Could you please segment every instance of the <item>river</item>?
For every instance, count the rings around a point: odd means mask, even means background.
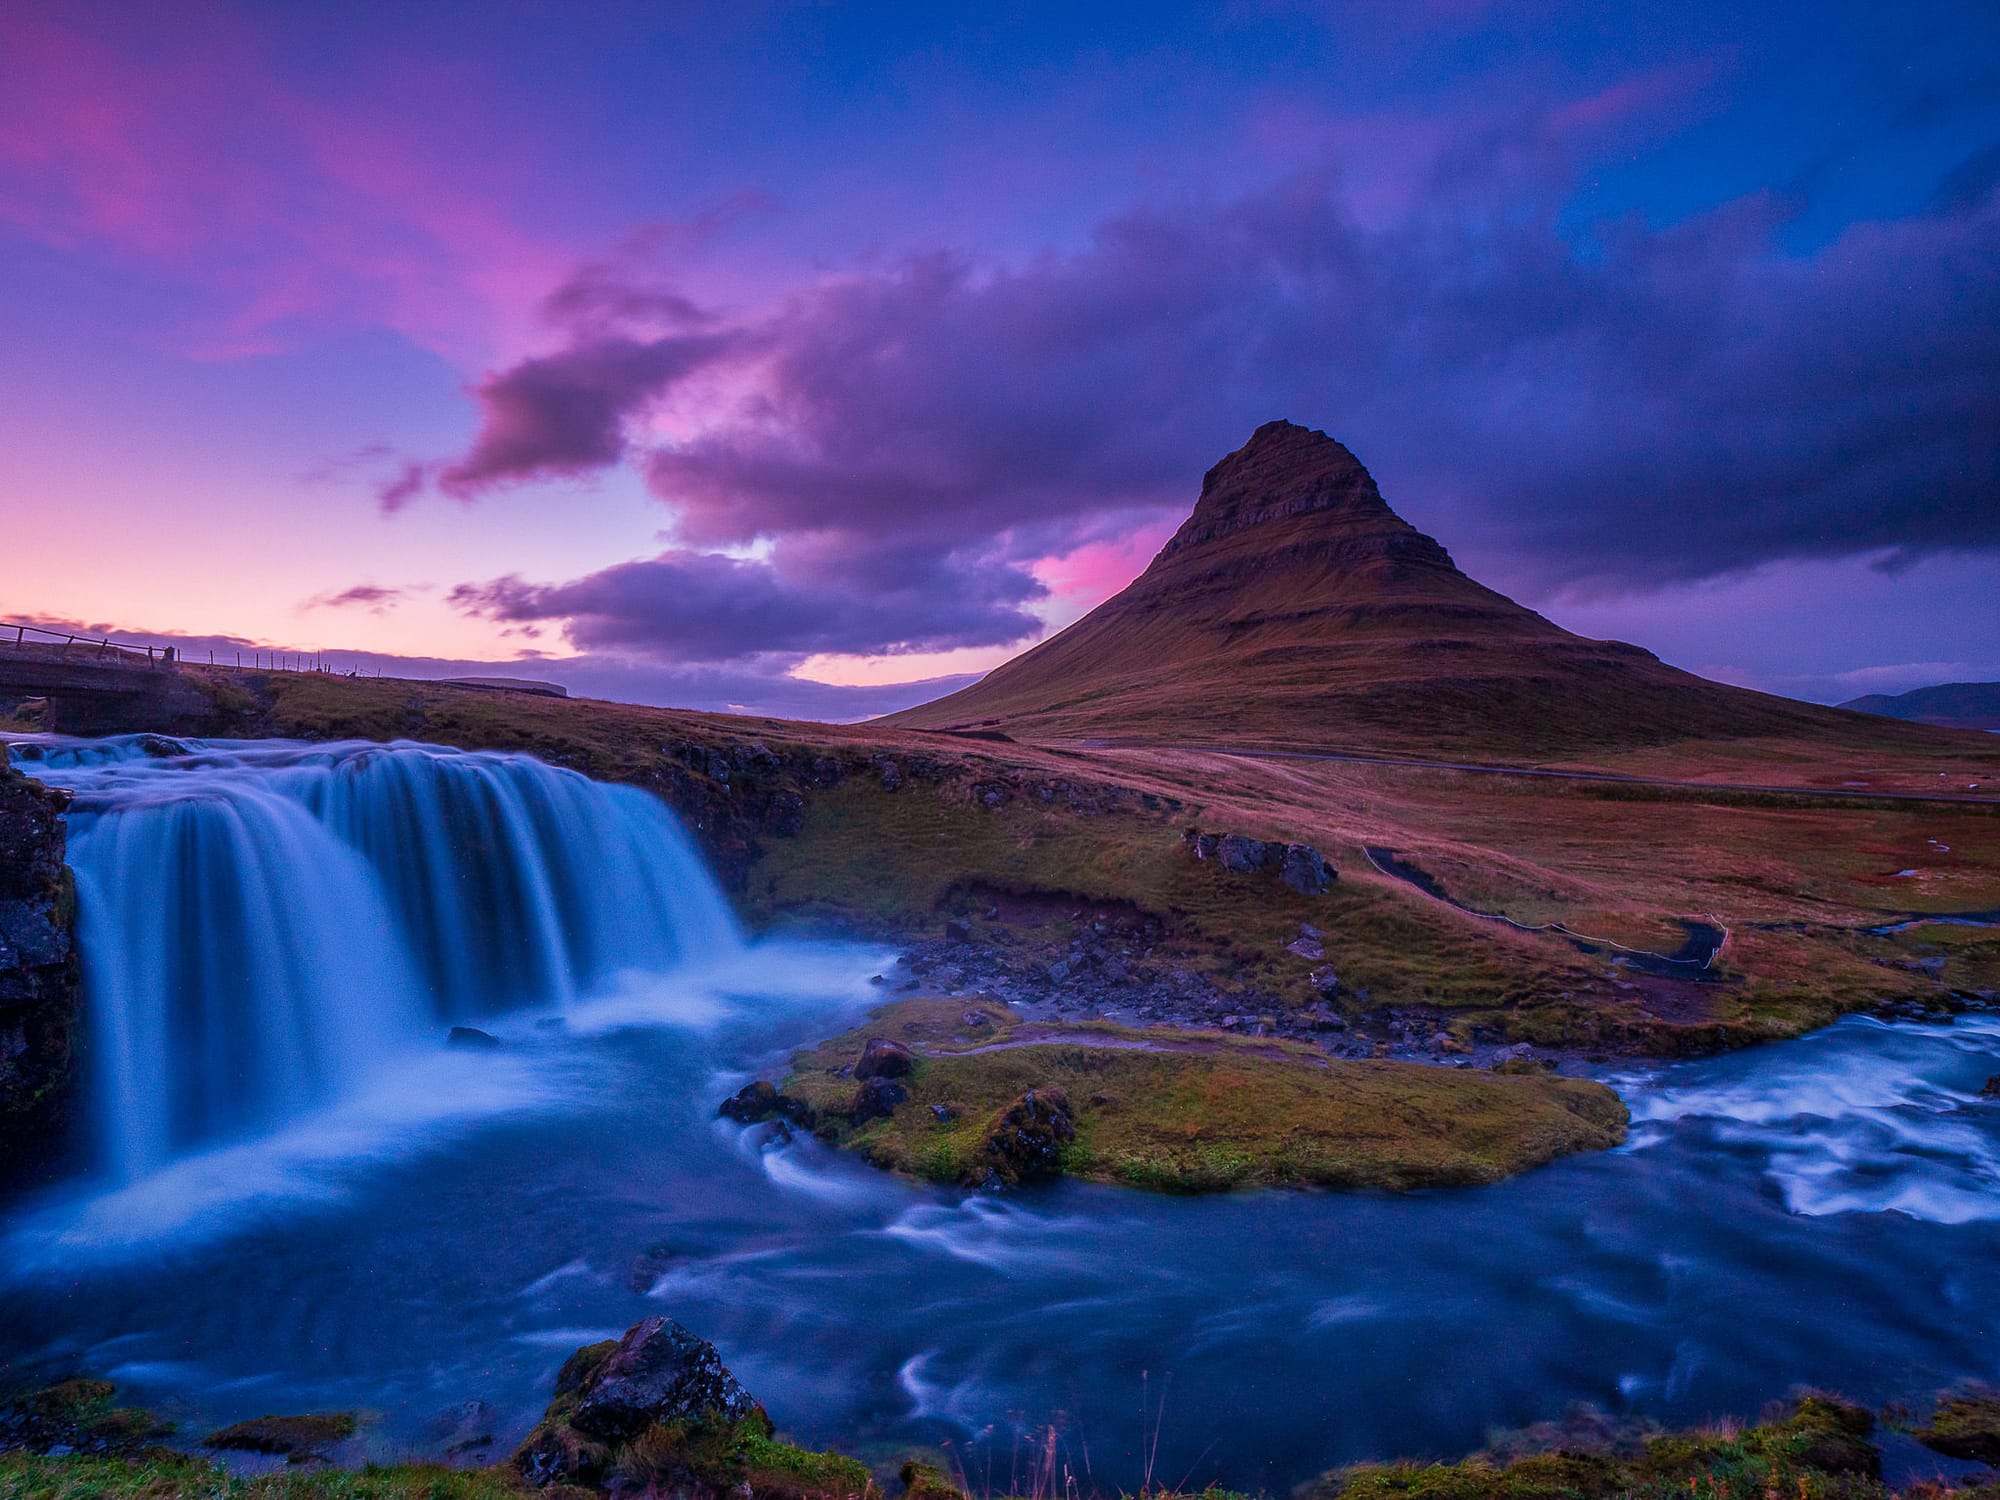
[[[1081,1485],[1156,1482],[1282,1490],[1331,1464],[1392,1455],[1454,1455],[1576,1403],[1672,1423],[1755,1411],[1802,1383],[1863,1400],[1920,1397],[1955,1380],[2000,1378],[2000,1105],[1978,1094],[2000,1072],[2000,1017],[1969,1015],[1950,1027],[1851,1019],[1794,1043],[1614,1076],[1636,1120],[1622,1150],[1571,1159],[1492,1187],[1402,1195],[1265,1192],[1185,1200],[1075,1183],[993,1196],[911,1185],[808,1141],[715,1119],[715,1103],[797,1043],[852,1023],[889,955],[869,947],[743,940],[657,805],[518,758],[409,747],[47,745],[26,769],[70,786],[93,1028],[182,1025],[274,1033],[175,1055],[180,1077],[96,1048],[93,1169],[0,1221],[0,1358],[10,1376],[89,1369],[179,1420],[187,1432],[265,1412],[352,1408],[368,1413],[368,1451],[504,1454],[546,1403],[556,1366],[578,1345],[667,1313],[713,1341],[781,1428],[873,1458],[915,1443],[943,1446],[996,1491],[1054,1427]],[[238,956],[252,921],[299,932],[265,947],[247,981]],[[495,1049],[446,1048],[447,1026],[471,1021],[497,1036]],[[150,909],[183,913],[162,962]]]

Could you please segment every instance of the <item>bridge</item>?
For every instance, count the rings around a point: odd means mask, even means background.
[[[208,709],[208,698],[183,676],[178,652],[172,646],[140,646],[71,634],[22,623],[0,622],[0,709],[38,699],[48,700],[50,728],[86,734],[107,723],[153,722],[166,729],[171,720]]]

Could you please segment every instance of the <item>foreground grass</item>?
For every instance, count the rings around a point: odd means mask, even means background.
[[[1545,1076],[1513,1076],[1391,1062],[1327,1060],[1304,1048],[1205,1033],[1139,1031],[1107,1026],[1065,1027],[1050,1041],[1002,1005],[912,1000],[883,1008],[863,1027],[797,1056],[782,1091],[811,1104],[834,1137],[880,1166],[939,1181],[978,1182],[995,1169],[995,1137],[1030,1090],[1059,1097],[1074,1134],[1059,1146],[1060,1170],[1066,1175],[1160,1190],[1192,1192],[1272,1185],[1404,1190],[1491,1182],[1573,1152],[1609,1148],[1624,1139],[1627,1111],[1612,1091],[1594,1082]],[[910,1097],[891,1116],[848,1128],[839,1121],[857,1097],[852,1072],[869,1038],[881,1036],[910,1045],[920,1056],[904,1084]]]
[[[164,1451],[132,1459],[77,1455],[54,1457],[17,1453],[0,1455],[0,1496],[8,1500],[519,1500],[529,1492],[510,1470],[460,1470],[428,1465],[373,1467],[358,1471],[328,1469],[292,1470],[250,1478],[235,1476],[208,1462]]]
[[[1880,1478],[1880,1454],[1871,1440],[1876,1418],[1868,1410],[1822,1396],[1807,1396],[1782,1418],[1755,1426],[1655,1435],[1630,1444],[1580,1443],[1517,1456],[1482,1454],[1456,1464],[1362,1465],[1333,1472],[1299,1489],[1296,1500],[1886,1500],[1892,1493]],[[1901,1492],[1907,1496],[1955,1494],[1962,1500],[1996,1500],[2000,1487],[1990,1482],[1976,1488],[1949,1491],[1923,1486]]]

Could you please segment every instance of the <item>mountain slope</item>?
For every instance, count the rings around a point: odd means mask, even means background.
[[[1942,684],[1916,689],[1897,695],[1867,695],[1841,704],[1843,709],[1901,720],[1947,727],[2000,731],[2000,682]]]
[[[995,728],[1035,739],[1369,750],[1393,754],[1522,759],[1684,740],[1808,735],[1889,745],[1922,738],[1924,733],[1723,685],[1668,667],[1639,647],[1578,637],[1460,572],[1442,546],[1394,514],[1355,455],[1323,432],[1273,421],[1207,473],[1196,509],[1139,578],[1082,620],[959,692],[880,721],[894,726],[939,729]]]

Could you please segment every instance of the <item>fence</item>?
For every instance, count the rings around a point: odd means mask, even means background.
[[[255,671],[278,670],[317,672],[329,671],[322,655],[314,652],[230,651],[228,659],[219,659],[218,653],[208,650],[205,661],[170,645],[133,645],[102,638],[86,637],[19,622],[0,622],[0,652],[15,653],[53,660],[114,663],[157,667],[196,663],[225,670]]]

